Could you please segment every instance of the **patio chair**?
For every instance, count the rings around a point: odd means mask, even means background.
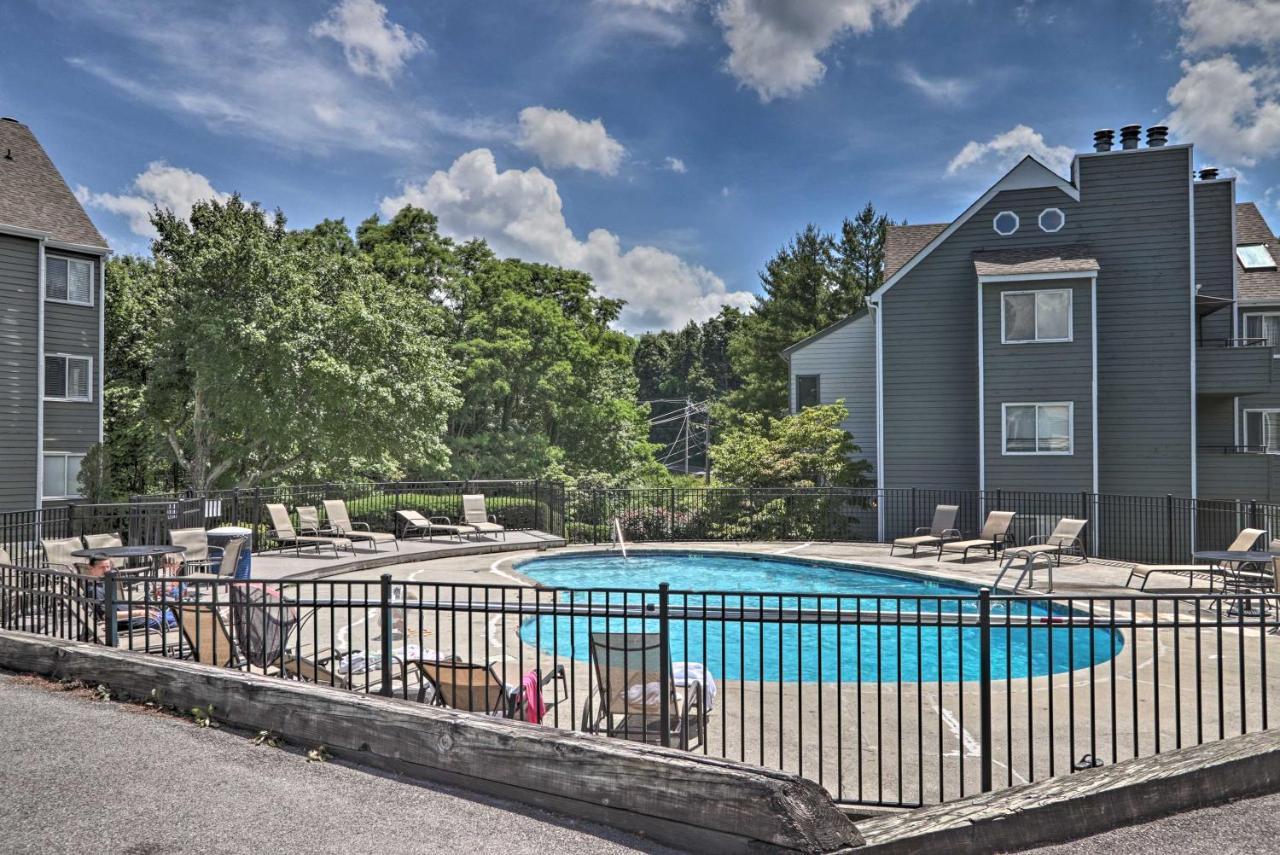
[[[1214,590],[1214,579],[1220,576],[1223,580],[1223,588],[1227,587],[1227,574],[1236,572],[1235,568],[1218,566],[1213,564],[1133,564],[1126,582],[1126,587],[1130,585],[1135,578],[1142,579],[1140,590],[1145,590],[1150,576],[1159,573],[1175,575],[1186,575],[1188,579],[1188,588],[1193,587],[1197,576],[1208,576],[1210,592]],[[1265,533],[1263,530],[1247,528],[1242,530],[1228,547],[1229,551],[1250,551]],[[1279,545],[1280,541],[1272,541],[1272,552]]]
[[[446,517],[441,516],[428,518],[413,510],[401,510],[396,513],[402,527],[402,537],[408,539],[415,531],[421,536],[432,538],[435,532],[441,531],[462,541],[464,536],[474,534],[477,530],[469,525],[454,524]]]
[[[124,545],[121,535],[117,532],[112,533],[88,534],[82,536],[84,548],[91,549],[116,548]],[[127,564],[126,558],[114,558],[109,560],[114,569],[124,568]]]
[[[932,523],[929,527],[917,527],[914,531],[913,536],[898,538],[892,542],[890,555],[892,556],[896,548],[910,548],[912,557],[916,556],[918,549],[925,546],[934,547],[946,540],[959,540],[960,531],[954,527],[959,508],[957,505],[936,505]]]
[[[171,607],[178,615],[180,624],[187,643],[187,653],[195,662],[222,667],[239,667],[242,663],[242,658],[218,609],[212,602],[175,601]]]
[[[221,554],[216,565],[202,563],[197,566],[205,566],[216,571],[214,572],[185,572],[182,578],[197,580],[226,580],[234,578],[236,573],[240,555],[246,544],[246,540],[239,538],[232,538],[220,550]],[[186,563],[185,567],[190,567],[190,563]]]
[[[380,543],[392,542],[399,551],[399,541],[393,533],[381,532],[374,532],[367,523],[361,522],[354,523],[350,520],[348,509],[344,500],[324,500],[325,513],[332,533],[345,537],[356,542],[365,541],[372,544],[376,553]]]
[[[1088,521],[1083,519],[1061,518],[1050,536],[1033,536],[1026,545],[1016,547],[1006,551],[1006,555],[1012,554],[1029,556],[1038,553],[1052,556],[1060,567],[1063,553],[1079,556],[1081,563],[1087,562],[1082,536],[1083,531]]]
[[[192,528],[174,529],[169,532],[169,540],[172,545],[184,547],[182,557],[184,566],[187,571],[206,572],[215,571],[220,564],[220,557],[211,555],[207,531],[201,527]]]
[[[83,574],[84,565],[78,565],[79,575],[70,574],[73,584],[68,585],[58,599],[66,605],[71,632],[80,640],[93,642],[104,646],[108,645],[108,618],[99,613],[101,602],[89,589],[90,579]],[[168,654],[180,650],[183,644],[182,635],[178,628],[162,624],[162,628],[152,628],[138,622],[149,619],[148,609],[139,606],[126,613],[117,612],[116,631],[116,648]]]
[[[706,714],[703,684],[697,680],[689,680],[682,690],[677,688],[672,669],[667,667],[669,677],[665,688],[659,684],[661,669],[661,641],[659,635],[652,633],[594,633],[590,633],[590,655],[597,683],[584,705],[581,724],[583,731],[649,743],[662,743],[661,704],[668,704],[669,740],[673,746],[688,750],[701,744],[705,732]]]
[[[80,538],[75,537],[67,538],[44,539],[40,541],[45,558],[44,567],[51,569],[58,569],[68,572],[74,572],[77,560],[71,553],[77,550],[84,548]]]
[[[285,506],[281,504],[267,504],[266,508],[271,519],[272,528],[268,530],[268,536],[280,549],[292,547],[300,557],[303,546],[313,546],[318,554],[323,547],[333,548],[334,557],[339,557],[339,548],[352,549],[351,541],[344,537],[301,534],[295,530]]]
[[[461,522],[473,528],[477,533],[484,534],[488,533],[501,534],[503,539],[506,539],[505,529],[502,525],[498,524],[495,516],[487,514],[484,494],[463,495],[463,516]]]
[[[1009,529],[1016,512],[993,511],[988,514],[982,530],[976,538],[938,543],[937,561],[940,561],[944,552],[962,553],[962,563],[967,562],[968,551],[981,550],[990,552],[993,558],[1010,543]]]
[[[504,682],[492,663],[476,664],[453,659],[434,661],[420,660],[410,663],[422,675],[417,697],[418,702],[426,702],[428,687],[432,692],[431,704],[461,711],[541,723],[545,710],[540,713],[532,707],[523,683],[518,686],[510,686]],[[559,690],[563,687],[564,699],[568,697],[564,665],[558,665],[546,676],[537,671],[539,689],[559,680],[555,699],[544,707],[549,709],[562,700]]]

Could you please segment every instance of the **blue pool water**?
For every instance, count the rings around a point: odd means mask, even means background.
[[[568,589],[557,594],[561,603],[655,604],[658,583],[671,584],[670,607],[690,609],[694,614],[670,622],[672,660],[705,663],[716,676],[728,679],[841,682],[950,681],[979,679],[979,628],[915,625],[910,622],[915,613],[977,613],[977,587],[919,576],[789,559],[691,553],[647,553],[625,559],[617,555],[562,556],[532,559],[517,565],[519,571],[547,587]],[[1106,629],[998,625],[1005,616],[1064,617],[1065,606],[1031,599],[993,603],[990,659],[993,679],[1018,678],[1064,672],[1103,663],[1118,654],[1123,644],[1120,634]],[[589,660],[589,632],[659,632],[656,619],[548,615],[528,620],[520,629],[523,641],[564,657]],[[796,609],[903,615],[903,624],[835,624],[768,622],[767,615]],[[700,620],[696,613],[702,608],[763,610],[767,620]],[[627,593],[587,589],[633,589]]]

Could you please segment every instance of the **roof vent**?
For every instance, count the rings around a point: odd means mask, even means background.
[[[13,117],[8,116],[0,117],[0,121],[9,122],[17,124],[19,123],[17,119]]]
[[[1216,167],[1207,167],[1201,169],[1199,172],[1199,178],[1203,181],[1217,180],[1219,171]]]
[[[1127,150],[1137,149],[1139,147],[1141,134],[1141,125],[1131,125],[1123,126],[1120,131],[1121,135],[1121,145],[1122,149]]]
[[[7,148],[5,153],[3,157],[6,160],[13,161],[14,159],[11,148]]]
[[[1163,146],[1167,143],[1168,137],[1168,126],[1157,125],[1147,128],[1147,147],[1158,147]]]
[[[1098,129],[1093,136],[1095,152],[1105,152],[1111,150],[1114,142],[1115,131],[1112,129]]]

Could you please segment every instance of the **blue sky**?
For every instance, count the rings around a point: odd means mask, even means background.
[[[1175,141],[1195,141],[1200,165],[1218,165],[1241,175],[1240,199],[1257,199],[1275,226],[1280,213],[1280,0],[1158,0],[1059,2],[1048,0],[539,0],[319,0],[293,3],[49,0],[5,5],[0,62],[0,111],[32,126],[117,252],[147,250],[146,213],[155,202],[182,212],[198,197],[235,192],[285,212],[294,226],[342,216],[351,224],[409,201],[436,210],[447,233],[488,238],[501,252],[586,269],[604,292],[630,301],[623,322],[631,330],[677,325],[713,314],[722,304],[749,305],[763,262],[808,221],[830,229],[869,200],[896,220],[947,221],[1028,150],[1062,170],[1073,151],[1088,150],[1094,128],[1169,121]]]

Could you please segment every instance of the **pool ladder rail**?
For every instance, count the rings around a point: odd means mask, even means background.
[[[623,531],[619,517],[614,517],[612,521],[613,525],[613,537],[621,551],[624,560],[628,559],[625,541],[623,535]]]
[[[1051,556],[1043,552],[1028,552],[1014,548],[1007,551],[1001,570],[993,584],[994,590],[999,590],[1002,581],[1019,558],[1024,560],[1011,592],[1016,594],[1025,581],[1027,590],[1033,588],[1035,583],[1034,574],[1037,563],[1043,560],[1044,566],[1047,571],[1049,584],[1044,593],[1052,593],[1054,584],[1053,577],[1053,571],[1055,563]]]

